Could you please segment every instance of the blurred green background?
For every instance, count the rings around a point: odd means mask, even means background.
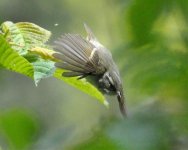
[[[0,0],[0,23],[9,20],[15,22],[26,21],[35,23],[49,30],[53,33],[50,43],[63,33],[79,33],[86,36],[83,26],[84,22],[88,24],[98,38],[100,42],[110,49],[116,62],[119,67],[124,84],[124,88],[126,95],[129,116],[127,120],[122,120],[119,110],[115,97],[107,97],[110,104],[110,109],[107,109],[96,100],[59,80],[53,78],[49,78],[41,81],[37,88],[31,79],[19,74],[0,69],[0,149],[5,150],[118,150],[187,150],[188,146],[188,33],[188,0],[97,0],[93,1],[89,0],[32,0],[28,1],[24,0]]]

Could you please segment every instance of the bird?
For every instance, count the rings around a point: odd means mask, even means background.
[[[110,51],[104,46],[100,43],[92,31],[89,26],[84,23],[84,26],[87,34],[87,38],[83,38],[80,34],[74,34],[68,33],[64,34],[57,39],[54,43],[54,48],[56,52],[52,56],[59,61],[55,63],[55,67],[66,70],[66,71],[62,73],[62,76],[67,77],[78,77],[78,79],[86,78],[90,82],[96,86],[102,93],[112,95],[116,95],[118,101],[121,114],[125,117],[127,116],[127,111],[125,103],[125,98],[123,88],[123,86],[118,68],[113,59]]]

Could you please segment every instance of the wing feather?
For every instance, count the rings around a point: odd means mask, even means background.
[[[75,72],[69,71],[71,72],[63,72],[62,76],[67,77],[73,77],[85,75],[84,74],[79,72]]]
[[[83,47],[79,44],[82,42],[79,42],[79,39],[82,38],[77,35],[74,35],[74,36],[70,34],[67,34],[66,37],[68,38],[67,42],[68,40],[73,43],[71,43],[72,45],[73,47],[74,45],[74,50],[75,50],[81,55],[88,61],[89,61],[88,58],[88,56],[86,52],[85,47]],[[93,48],[91,46],[91,50],[90,48],[89,52],[92,51]]]
[[[90,68],[90,66],[88,66],[88,67],[84,65],[86,64],[81,61],[76,61],[68,57],[67,57],[64,55],[60,53],[54,53],[53,56],[57,59],[62,60],[64,60],[60,62],[66,62],[71,65],[81,68],[84,70],[88,70],[86,71],[90,72],[94,69]]]
[[[91,74],[95,72],[96,72],[96,68],[98,64],[99,58],[95,47],[88,41],[84,39],[79,35],[75,34],[66,34],[62,36],[56,41],[55,42],[55,49],[60,52],[59,53],[55,53],[53,56],[61,61],[59,62],[58,62],[54,65],[58,68],[69,70],[69,71],[72,72],[67,74],[71,74],[67,76],[72,76],[72,74],[77,75],[78,72],[78,75]],[[74,72],[76,73],[71,73]]]
[[[84,73],[85,71],[85,70],[81,68],[70,64],[66,62],[59,62],[55,63],[55,65],[58,69],[59,68],[67,70],[71,70],[71,71]]]

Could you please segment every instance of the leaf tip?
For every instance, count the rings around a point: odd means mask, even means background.
[[[39,84],[40,80],[35,80],[34,82],[36,87],[38,87],[38,82]]]

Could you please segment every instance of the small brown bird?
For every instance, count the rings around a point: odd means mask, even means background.
[[[60,37],[55,43],[55,48],[58,52],[53,55],[55,58],[61,60],[54,65],[57,67],[68,71],[61,74],[66,77],[74,77],[78,76],[78,79],[85,78],[90,82],[95,85],[98,89],[104,93],[111,94],[116,94],[119,104],[120,110],[123,116],[126,116],[126,110],[125,101],[122,84],[120,77],[119,70],[114,62],[110,51],[101,44],[94,35],[89,27],[85,24],[84,24],[87,35],[86,39],[82,38],[79,34],[65,34]]]

